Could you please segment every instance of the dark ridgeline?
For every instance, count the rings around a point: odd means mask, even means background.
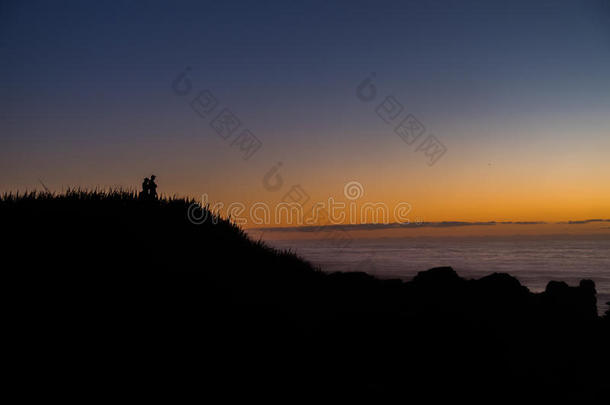
[[[8,308],[15,324],[9,329],[22,349],[14,373],[31,378],[31,385],[51,397],[150,398],[178,401],[187,397],[208,400],[219,394],[226,399],[278,398],[291,403],[292,399],[360,399],[375,403],[391,400],[483,400],[488,403],[524,401],[594,401],[607,395],[609,322],[597,317],[594,282],[584,279],[577,288],[550,281],[545,292],[535,295],[508,274],[493,274],[474,281],[461,278],[449,266],[419,273],[412,281],[381,280],[361,272],[324,274],[290,252],[278,251],[246,237],[241,228],[204,210],[195,209],[194,215],[208,214],[208,220],[197,226],[186,219],[192,200],[138,198],[138,193],[70,191],[63,195],[35,194],[4,196],[0,201],[0,220],[9,239],[4,256],[20,258],[6,268],[20,277],[10,288],[15,297]]]

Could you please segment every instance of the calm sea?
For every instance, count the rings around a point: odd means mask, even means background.
[[[328,240],[272,240],[267,243],[279,248],[290,249],[328,272],[341,271],[362,271],[384,278],[400,278],[409,281],[417,272],[440,266],[451,266],[464,278],[476,278],[495,272],[506,272],[516,277],[533,292],[543,291],[550,280],[564,281],[575,287],[581,279],[591,279],[595,281],[598,294],[598,307],[601,314],[606,308],[605,302],[610,301],[610,239],[588,238],[547,237],[543,239],[527,238],[410,238],[356,239],[346,248],[329,247]]]

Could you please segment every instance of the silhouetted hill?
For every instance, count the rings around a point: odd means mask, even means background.
[[[36,380],[36,386],[50,395],[79,398],[83,390],[104,398],[209,399],[220,394],[224,400],[262,398],[319,400],[323,398],[381,401],[395,399],[480,400],[492,403],[522,400],[596,400],[607,395],[608,323],[597,316],[594,282],[584,279],[577,288],[551,281],[543,293],[533,294],[510,274],[493,274],[475,281],[462,278],[448,266],[421,272],[411,281],[382,280],[361,272],[325,274],[290,252],[279,251],[248,238],[238,226],[203,209],[210,219],[197,226],[186,219],[194,201],[172,198],[152,202],[139,200],[134,193],[70,191],[62,195],[36,194],[3,197],[0,201],[0,220],[8,240],[5,246],[5,273],[16,276],[10,284],[13,344],[24,347],[15,374],[42,377],[44,384]]]

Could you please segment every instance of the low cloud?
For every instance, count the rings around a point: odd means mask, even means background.
[[[610,222],[610,219],[588,219],[586,220],[567,221],[565,222],[558,222],[558,224],[585,224],[599,222]]]
[[[504,224],[524,225],[534,225],[547,224],[547,222],[543,221],[504,221],[499,223]]]
[[[401,229],[426,228],[446,228],[476,226],[492,226],[505,224],[520,225],[531,225],[544,224],[547,222],[539,221],[505,222],[488,221],[484,222],[450,221],[443,221],[439,222],[403,223],[377,224],[344,224],[313,226],[297,226],[285,227],[263,228],[256,228],[259,230],[274,232],[316,232],[338,230],[354,231],[361,230]]]
[[[369,230],[402,229],[425,228],[446,228],[476,226],[515,225],[543,225],[549,223],[545,221],[489,221],[479,222],[457,221],[442,221],[440,222],[404,223],[374,224],[341,224],[325,225],[303,226],[271,227],[255,228],[259,230],[273,232],[320,232],[338,230],[350,231]],[[555,224],[562,224],[573,225],[593,223],[601,223],[610,222],[610,219],[587,219],[585,220],[574,220],[562,222],[555,222]],[[600,229],[610,229],[610,227],[603,227]]]

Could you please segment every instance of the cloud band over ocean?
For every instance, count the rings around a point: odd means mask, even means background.
[[[575,225],[594,223],[610,223],[610,219],[589,219],[585,220],[580,220],[560,222],[532,221],[478,221],[474,222],[462,221],[448,221],[432,222],[410,223],[402,223],[376,224],[372,223],[366,224],[339,224],[325,225],[303,226],[277,227],[262,227],[253,229],[269,232],[314,232],[340,230],[351,230],[355,231],[364,230],[410,229],[419,228],[453,228],[458,227],[481,226],[512,225],[539,225],[552,224]],[[609,229],[605,227],[601,229]]]

